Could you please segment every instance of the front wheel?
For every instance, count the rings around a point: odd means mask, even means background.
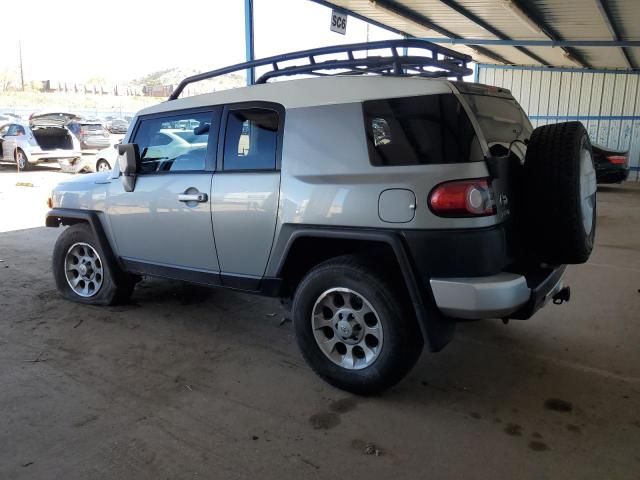
[[[90,226],[85,223],[78,223],[64,230],[56,242],[53,253],[53,272],[56,285],[60,293],[67,299],[81,303],[100,305],[110,305],[126,301],[132,293],[135,283],[134,278],[123,272],[113,271],[109,264],[107,253],[101,249]]]
[[[295,293],[292,307],[297,342],[306,361],[317,374],[329,383],[341,389],[363,395],[378,393],[400,381],[413,366],[419,357],[422,347],[422,339],[413,314],[402,295],[380,274],[374,271],[367,263],[352,256],[345,256],[328,261],[312,269],[303,279]]]
[[[15,154],[16,161],[17,167],[19,171],[24,171],[29,170],[31,166],[28,160],[26,155],[22,150],[18,149]]]
[[[109,163],[105,159],[101,159],[97,162],[96,167],[96,171],[101,172],[106,171],[110,171],[111,167]]]

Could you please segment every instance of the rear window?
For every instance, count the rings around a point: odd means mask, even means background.
[[[491,146],[496,143],[509,144],[517,139],[522,140],[529,138],[533,130],[532,126],[525,113],[515,99],[495,96],[471,94],[465,94],[465,98],[469,105],[479,124],[481,130],[489,146]]]
[[[375,166],[394,166],[428,164],[462,163],[471,161],[470,154],[475,134],[473,127],[463,107],[453,93],[367,101],[363,103],[364,116],[370,162]]]
[[[85,130],[94,131],[99,131],[103,130],[103,128],[101,124],[81,124],[82,126]]]

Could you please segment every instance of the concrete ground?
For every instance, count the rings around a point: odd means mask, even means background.
[[[357,398],[326,385],[306,367],[296,347],[291,324],[283,322],[277,301],[224,291],[217,291],[155,279],[140,283],[129,306],[102,308],[77,305],[61,299],[54,288],[50,266],[52,246],[60,230],[37,228],[0,233],[0,479],[172,479],[195,478],[236,479],[365,478],[431,479],[638,479],[640,459],[640,183],[600,188],[597,246],[589,264],[568,269],[573,296],[569,305],[547,307],[528,322],[485,321],[460,325],[455,340],[440,354],[424,354],[411,374],[395,388],[376,398]],[[0,204],[0,213],[23,207],[7,197]],[[33,217],[34,227],[43,217]]]

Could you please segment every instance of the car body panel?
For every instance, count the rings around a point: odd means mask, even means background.
[[[248,172],[218,173],[214,174],[211,196],[213,200],[212,209],[213,226],[216,245],[223,273],[261,277],[264,273],[271,249],[276,223],[280,178],[280,172]]]
[[[209,194],[211,188],[212,172],[198,173],[141,175],[137,178],[135,190],[131,192],[125,192],[120,181],[111,181],[107,187],[107,205],[106,213],[116,244],[118,255],[123,258],[155,264],[217,272],[219,268],[214,241],[211,222],[211,201],[190,205],[180,201],[178,196],[192,189]]]

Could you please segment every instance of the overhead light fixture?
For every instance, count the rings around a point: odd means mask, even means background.
[[[399,21],[406,24],[410,24],[413,28],[417,28],[424,32],[431,32],[431,29],[422,25],[402,14],[397,12],[394,8],[387,5],[376,0],[369,0],[370,5],[375,9],[385,13],[385,14],[390,16]]]
[[[502,0],[502,5],[513,13],[519,19],[534,33],[541,34],[549,38],[550,38],[535,21],[512,0]]]

